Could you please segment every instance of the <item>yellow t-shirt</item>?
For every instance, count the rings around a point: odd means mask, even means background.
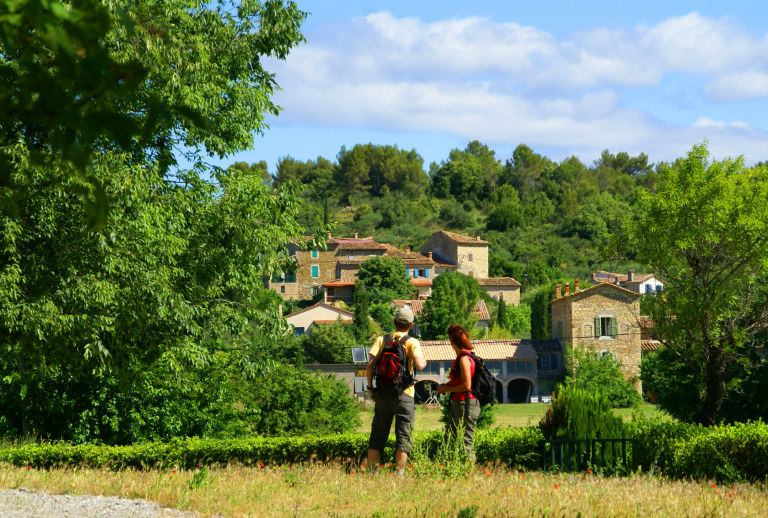
[[[419,340],[410,336],[404,345],[407,359],[407,369],[412,375],[414,374],[413,359],[416,355],[423,357],[423,352]],[[378,356],[383,344],[383,336],[379,336],[369,351],[369,356]],[[413,384],[409,387],[405,388],[403,392],[413,397],[415,396],[415,390]],[[396,331],[392,334],[395,339],[401,338],[408,333]]]

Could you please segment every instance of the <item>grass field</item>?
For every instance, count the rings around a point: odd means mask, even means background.
[[[533,403],[529,404],[504,404],[495,406],[495,420],[494,427],[520,427],[537,424],[545,412],[548,405],[547,403]],[[439,421],[441,414],[439,409],[426,409],[418,404],[416,408],[415,431],[427,431],[443,429],[444,424]],[[373,412],[373,407],[366,407],[361,413],[362,424],[356,430],[361,433],[369,433]],[[654,405],[644,403],[641,408],[644,414],[648,416],[658,415],[664,416]],[[632,409],[617,409],[613,411],[627,420],[631,419]]]
[[[438,516],[613,516],[618,517],[641,516],[667,517],[690,516],[724,517],[764,516],[768,505],[768,491],[764,485],[740,484],[721,486],[709,482],[671,481],[644,475],[625,477],[603,477],[591,474],[557,475],[478,467],[465,475],[447,480],[438,475],[417,475],[413,471],[400,479],[387,470],[371,475],[356,469],[347,471],[338,465],[256,467],[236,467],[191,472],[62,470],[40,471],[0,466],[0,487],[45,491],[55,494],[85,494],[147,499],[164,506],[214,516],[240,517],[329,516],[433,517]]]

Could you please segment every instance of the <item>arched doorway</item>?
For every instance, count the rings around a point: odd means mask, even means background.
[[[422,404],[429,400],[430,396],[437,393],[436,386],[437,388],[438,383],[434,381],[430,380],[423,380],[415,383],[415,396],[414,400],[415,404]]]
[[[531,380],[524,378],[518,378],[509,382],[507,389],[507,395],[510,403],[527,403],[531,394],[533,393],[534,386]]]

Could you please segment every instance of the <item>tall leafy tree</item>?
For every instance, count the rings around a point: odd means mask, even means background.
[[[415,289],[408,277],[402,260],[396,257],[374,256],[365,260],[361,265],[357,276],[359,281],[364,285],[369,294],[371,304],[389,303],[394,299],[409,299],[413,297]]]
[[[424,311],[420,319],[422,334],[425,339],[441,339],[447,337],[446,331],[448,326],[452,324],[458,324],[471,333],[477,324],[478,320],[475,310],[483,291],[475,278],[456,272],[446,272],[436,277],[433,282],[431,295],[424,304]]]
[[[359,343],[364,343],[371,337],[371,328],[369,318],[369,308],[370,298],[365,286],[361,281],[357,281],[355,285],[353,296],[354,306],[354,321],[355,337]]]
[[[645,308],[652,317],[655,334],[672,353],[669,374],[684,372],[695,396],[694,421],[710,426],[717,422],[721,406],[734,388],[727,383],[727,371],[737,363],[749,361],[760,332],[768,325],[768,300],[762,282],[768,269],[768,173],[764,168],[745,169],[741,158],[712,161],[705,144],[693,147],[686,157],[662,169],[656,195],[646,195],[642,200],[642,212],[629,228],[629,235],[638,260],[645,263],[665,281],[664,294],[646,301]]]

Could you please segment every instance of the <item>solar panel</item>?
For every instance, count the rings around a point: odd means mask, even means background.
[[[363,347],[351,347],[352,357],[354,363],[365,363],[368,361],[366,349]]]

